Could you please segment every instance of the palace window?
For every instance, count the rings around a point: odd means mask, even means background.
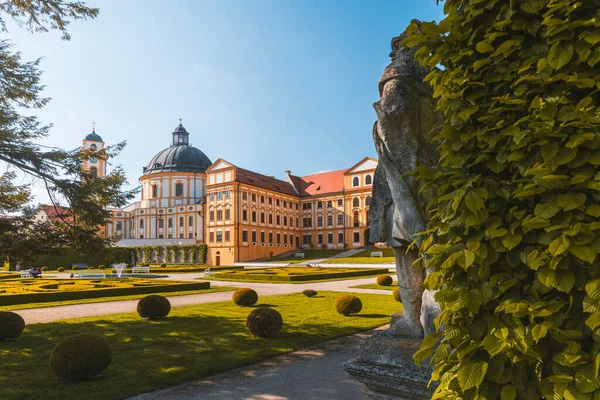
[[[263,205],[265,202],[265,197],[264,196],[260,196],[260,201]]]
[[[277,236],[277,244],[281,244],[281,237],[280,233],[277,233],[276,238]]]
[[[276,224],[279,225],[280,225],[280,217],[278,214],[276,217]]]
[[[247,210],[242,210],[242,219],[243,221],[247,221]]]
[[[182,233],[180,233],[179,238],[183,239],[184,238],[184,234]]]
[[[356,196],[353,200],[353,207],[360,207],[360,199],[357,197]]]
[[[305,210],[311,210],[312,208],[312,203],[303,203],[302,205],[302,209]]]
[[[265,213],[263,212],[261,212],[261,217],[260,221],[263,225],[265,222]]]
[[[216,217],[217,215],[217,221],[222,221],[223,217],[223,213],[221,209],[217,210]]]
[[[177,183],[175,187],[175,196],[183,196],[183,184],[181,183]]]
[[[193,216],[189,216],[189,220],[188,222],[189,226],[193,226]]]
[[[296,218],[296,228],[299,228],[299,218]]]
[[[223,240],[222,230],[221,232],[220,230],[216,232],[216,241],[218,242],[222,242]]]
[[[256,202],[256,194],[252,193],[251,197],[251,201],[254,202]]]
[[[225,231],[225,241],[228,242],[230,241],[230,231]]]
[[[354,232],[354,242],[356,243],[360,243],[360,233],[358,232]]]
[[[311,228],[312,226],[312,218],[303,218],[303,228]]]
[[[273,241],[273,233],[271,232],[269,232],[269,243],[271,243],[272,245]]]
[[[257,233],[256,231],[252,231],[252,242],[256,242],[257,240]]]
[[[223,192],[219,191],[218,193],[217,191],[217,199],[222,199],[223,197]]]
[[[278,206],[279,208],[280,204],[280,200],[278,199],[276,199],[276,206]]]
[[[318,216],[317,219],[317,227],[322,227],[323,225],[323,218],[322,216]]]
[[[225,220],[230,220],[230,209],[226,209],[225,212]]]
[[[343,225],[344,223],[344,218],[343,214],[338,214],[337,219],[337,224],[339,225]]]
[[[116,231],[122,231],[122,223],[123,222],[120,221],[116,222]]]
[[[231,196],[231,192],[232,191],[228,190],[226,191],[225,192],[225,198],[230,198]]]
[[[194,234],[193,233],[189,233],[188,236],[188,238],[192,239],[194,236]]]
[[[158,185],[153,185],[152,188],[152,196],[153,198],[157,198],[158,196]]]
[[[337,203],[338,207],[344,206],[343,205],[343,199],[338,199]]]
[[[339,232],[338,235],[338,243],[341,244],[344,242],[344,234],[341,232]]]
[[[317,240],[318,244],[323,244],[323,234],[319,233],[317,236]]]
[[[248,240],[248,232],[247,230],[243,230],[242,233],[242,240],[243,242],[247,242]]]
[[[210,231],[212,232],[209,232],[209,242],[214,242],[214,232]]]
[[[144,220],[142,219],[140,219],[139,228],[142,229],[144,228]]]
[[[287,216],[284,216],[283,219],[283,225],[286,226],[287,226]]]
[[[265,232],[263,231],[261,231],[261,243],[265,243]]]
[[[324,202],[321,201],[317,202],[317,207],[318,209],[322,209],[323,207],[323,203]]]
[[[312,237],[309,233],[308,235],[303,235],[303,243],[304,245],[308,245],[312,243]]]
[[[271,205],[272,205],[273,201],[271,200],[273,200],[270,196],[268,199],[268,204]]]
[[[359,180],[359,178],[358,177],[354,177],[353,180],[353,187],[356,187],[360,185]]]
[[[184,226],[184,217],[180,217],[179,220],[179,226],[182,227]]]
[[[211,192],[209,195],[209,197],[211,201],[214,200],[215,200],[215,196],[214,192]]]
[[[333,217],[332,215],[328,215],[327,218],[327,226],[329,227],[333,226]]]
[[[354,213],[354,227],[359,227],[360,225],[359,212],[357,211],[355,212]]]
[[[168,227],[171,228],[173,227],[173,218],[169,218],[168,221]]]
[[[247,200],[247,192],[242,192],[242,198],[243,200]]]
[[[285,234],[283,234],[283,238],[284,244],[287,244],[287,235]]]
[[[331,244],[333,243],[334,239],[333,233],[328,233],[328,243]]]
[[[328,201],[327,202],[327,208],[332,208],[333,206],[333,202],[334,201],[330,200]]]
[[[273,215],[271,214],[269,214],[269,224],[273,224]]]
[[[283,199],[282,206],[285,207],[287,206],[287,202],[284,200]]]
[[[371,196],[367,196],[365,199],[365,204],[366,206],[370,206],[371,204]]]
[[[160,228],[164,228],[164,221],[162,218],[158,220],[158,227]]]
[[[257,222],[257,218],[256,211],[252,211],[252,222],[256,223]]]
[[[209,213],[209,219],[210,221],[214,221],[215,219],[215,215],[214,210],[211,210]]]
[[[372,183],[372,179],[371,175],[367,175],[365,178],[365,185],[371,185]]]

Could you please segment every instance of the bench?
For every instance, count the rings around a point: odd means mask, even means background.
[[[375,252],[371,252],[370,255],[372,257],[383,257],[383,252],[379,251]]]
[[[204,277],[209,277],[210,275],[210,268],[208,268],[204,270]]]
[[[100,270],[87,270],[85,271],[80,272],[77,274],[77,278],[102,278],[106,278],[106,275],[104,271]]]
[[[294,258],[303,258],[301,259],[305,258],[305,254],[302,252],[300,253],[295,253]]]
[[[29,271],[30,270],[24,270],[26,271],[21,271],[20,276],[21,279],[29,278],[33,278],[33,277]]]
[[[133,274],[138,273],[142,273],[149,274],[150,272],[150,267],[148,266],[135,266],[132,268],[132,272]]]

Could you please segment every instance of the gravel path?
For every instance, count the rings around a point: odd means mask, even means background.
[[[368,398],[362,391],[362,385],[351,379],[343,369],[343,364],[358,354],[360,342],[373,333],[368,331],[310,347],[288,354],[275,357],[254,365],[178,385],[167,389],[135,396],[129,400],[190,400],[203,399],[218,400],[241,399],[255,400],[336,399],[352,400]]]
[[[67,319],[132,312],[136,312],[138,300],[125,300],[99,303],[90,303],[19,310],[14,311],[23,317],[27,324],[52,322]],[[251,287],[262,297],[275,295],[301,292],[306,289],[341,291],[363,293],[390,294],[387,292],[379,290],[348,288],[350,286],[373,283],[374,277],[367,278],[304,284],[278,284],[218,281],[211,281],[211,287],[223,286],[236,287]],[[227,301],[231,300],[231,291],[200,294],[173,296],[167,296],[173,307]],[[165,280],[192,280],[203,276],[203,274],[188,274],[172,274]]]

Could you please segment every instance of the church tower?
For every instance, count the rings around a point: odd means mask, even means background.
[[[84,169],[95,173],[97,177],[101,177],[106,176],[106,160],[98,157],[92,157],[89,159],[84,161]],[[104,143],[102,139],[95,131],[95,123],[93,123],[94,127],[92,133],[89,134],[84,138],[82,146],[83,149],[100,150],[104,148]]]

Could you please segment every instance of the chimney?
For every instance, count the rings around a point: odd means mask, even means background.
[[[286,170],[285,172],[287,176],[290,176],[291,174],[291,170]]]

